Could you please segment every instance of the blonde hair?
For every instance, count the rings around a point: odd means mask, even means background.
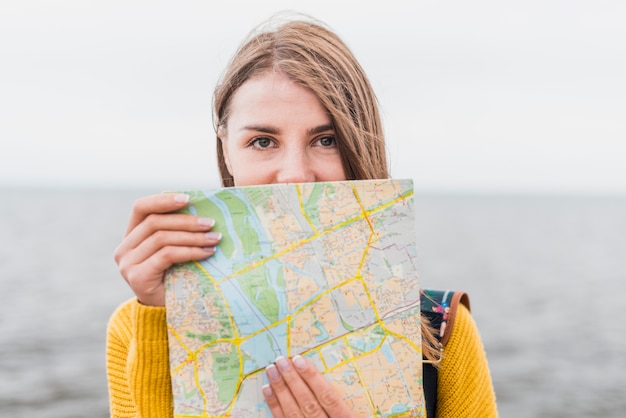
[[[215,89],[213,99],[213,117],[217,140],[218,165],[223,186],[232,187],[235,181],[227,170],[222,147],[222,136],[226,133],[231,100],[237,89],[249,79],[274,71],[279,71],[295,82],[312,91],[319,99],[330,115],[336,134],[337,145],[341,156],[344,172],[348,180],[384,179],[389,177],[387,164],[385,142],[377,99],[368,78],[348,46],[331,30],[324,23],[304,15],[295,20],[271,19],[253,30],[235,53]],[[422,315],[423,355],[437,365],[441,355],[439,344],[427,318]]]
[[[312,91],[319,99],[330,115],[336,134],[336,138],[346,178],[350,180],[379,179],[389,177],[387,166],[385,142],[377,100],[366,74],[346,44],[332,31],[322,23],[309,17],[305,19],[280,21],[278,26],[271,20],[255,29],[235,53],[214,92],[213,100],[215,129],[217,136],[217,147],[218,163],[223,186],[231,186],[235,183],[226,168],[222,147],[222,133],[226,132],[231,100],[237,89],[248,80],[271,71],[279,71],[295,82]]]

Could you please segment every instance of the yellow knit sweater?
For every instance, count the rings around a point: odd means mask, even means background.
[[[166,316],[164,307],[150,307],[139,304],[134,298],[117,308],[109,321],[107,340],[107,367],[111,417],[150,417],[173,417],[173,398],[169,370]],[[471,315],[465,306],[459,305],[451,336],[446,346],[444,355],[439,371],[437,417],[479,417],[484,418],[497,416],[495,396],[484,350],[478,331]]]

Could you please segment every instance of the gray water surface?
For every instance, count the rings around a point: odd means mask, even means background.
[[[416,191],[418,246],[420,279],[423,287],[466,290],[470,296],[473,314],[480,329],[489,359],[500,411],[502,417],[619,417],[626,409],[626,323],[619,319],[626,292],[626,196],[576,196],[424,195]],[[108,417],[108,399],[105,369],[105,324],[115,307],[132,295],[117,271],[112,255],[123,234],[133,200],[156,191],[0,190],[0,417]]]

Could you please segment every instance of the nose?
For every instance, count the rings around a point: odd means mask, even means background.
[[[298,149],[286,149],[283,153],[277,173],[276,178],[277,183],[297,183],[312,182],[316,181],[315,171],[310,157],[305,151]]]

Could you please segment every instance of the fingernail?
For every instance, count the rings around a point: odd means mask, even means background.
[[[204,247],[202,249],[206,252],[210,254],[208,255],[213,255],[215,252],[215,247]]]
[[[273,392],[270,386],[268,385],[264,385],[262,388],[263,394],[268,398],[272,397],[273,396]]]
[[[198,219],[198,223],[203,226],[213,227],[215,223],[215,220],[211,218],[207,218],[201,217],[199,218]]]
[[[266,367],[266,372],[268,377],[271,382],[276,382],[280,380],[280,375],[278,371],[274,365],[272,364],[271,364]]]
[[[221,240],[222,236],[223,235],[219,232],[208,232],[204,234],[208,241],[218,240],[217,241]]]
[[[176,194],[174,198],[175,201],[179,203],[185,203],[189,202],[190,196],[186,194]]]
[[[281,372],[283,372],[289,369],[290,365],[288,360],[285,358],[281,356],[280,356],[276,358],[275,363],[278,367]]]
[[[304,370],[306,367],[306,361],[299,355],[295,355],[292,360],[295,366],[298,370]]]

